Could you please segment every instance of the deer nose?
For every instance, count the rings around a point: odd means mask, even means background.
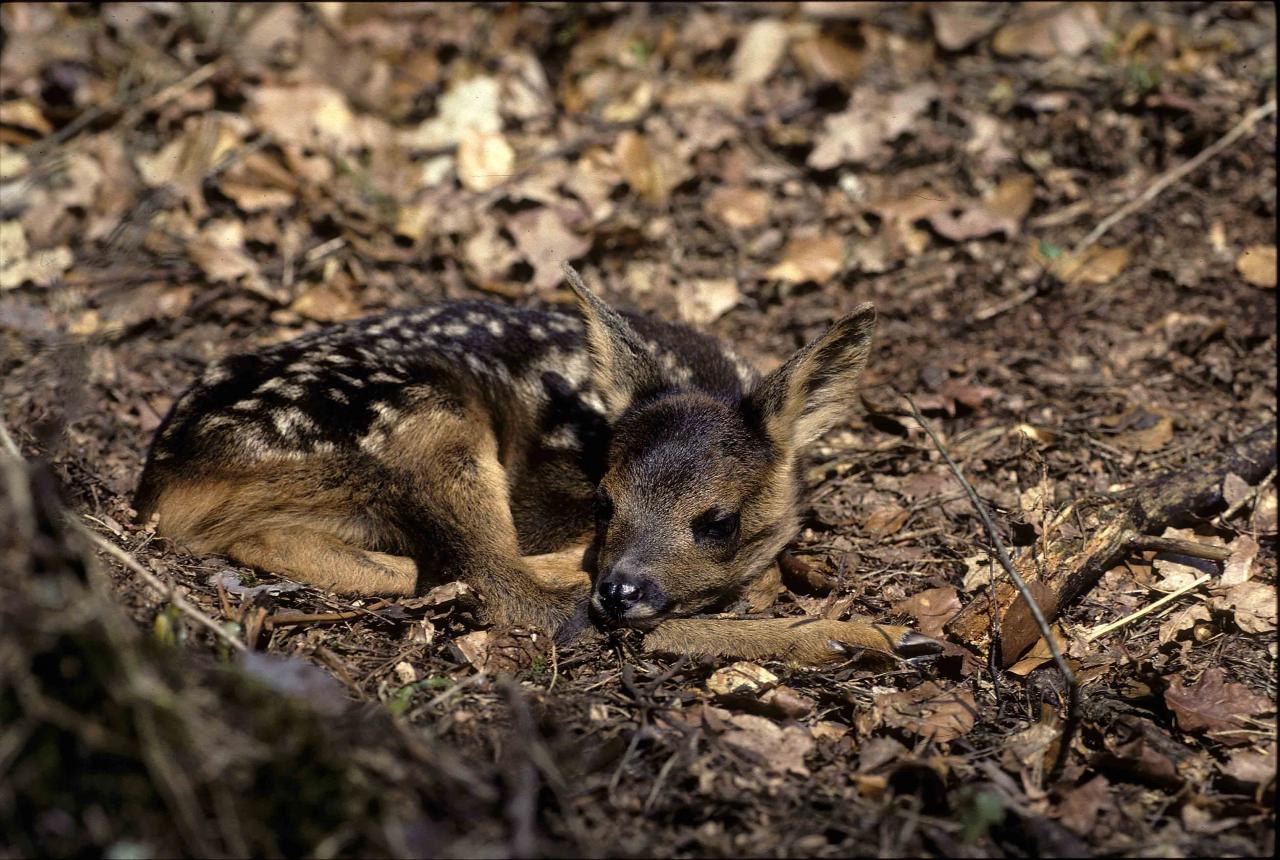
[[[631,609],[650,600],[656,590],[656,586],[651,579],[631,569],[616,567],[597,583],[596,589],[601,606],[612,619],[623,619]]]

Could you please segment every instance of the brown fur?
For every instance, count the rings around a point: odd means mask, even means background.
[[[645,628],[651,648],[681,653],[823,662],[844,656],[844,646],[888,652],[921,644],[903,628],[821,620],[737,621],[686,617],[742,600],[757,610],[770,604],[779,587],[773,559],[797,531],[797,452],[831,425],[851,396],[868,351],[874,313],[864,305],[759,383],[725,347],[692,332],[619,316],[573,276],[582,319],[459,304],[359,323],[215,366],[178,402],[158,434],[138,495],[141,514],[157,517],[158,531],[197,552],[225,554],[246,565],[347,594],[409,595],[443,578],[460,578],[478,587],[488,622],[573,630],[587,618]],[[588,513],[596,486],[598,518],[592,539]],[[514,338],[530,345],[524,352],[510,347]]]

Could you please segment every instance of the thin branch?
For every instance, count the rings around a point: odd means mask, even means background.
[[[1252,110],[1221,138],[1187,161],[1163,174],[1144,190],[1139,196],[1104,219],[1076,246],[1073,253],[1078,260],[1082,252],[1097,242],[1113,227],[1122,220],[1151,202],[1164,191],[1231,145],[1251,130],[1261,120],[1275,112],[1277,101],[1273,99],[1263,105]]]
[[[1085,634],[1084,641],[1090,643],[1164,606],[1188,592],[1209,581],[1212,577],[1206,574],[1144,607],[1116,621],[1096,627],[1091,631]]]
[[[215,621],[190,604],[170,586],[166,586],[161,580],[144,567],[125,551],[86,526],[77,523],[81,530],[94,545],[110,555],[139,577],[154,590],[170,601],[179,611],[200,626],[205,628],[230,647],[238,651],[247,651],[246,646]]]
[[[1059,772],[1064,764],[1079,720],[1079,683],[1066,661],[1037,602],[1032,596],[1026,583],[1017,572],[985,506],[970,482],[966,479],[943,443],[923,417],[908,393],[906,399],[918,424],[923,428],[967,494],[981,521],[998,559],[1026,603],[1068,690],[1068,705],[1059,751],[1050,772],[1050,778]]]

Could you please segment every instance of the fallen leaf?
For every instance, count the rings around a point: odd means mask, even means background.
[[[1104,776],[1098,775],[1089,781],[1066,792],[1058,807],[1059,818],[1062,824],[1080,836],[1087,836],[1095,827],[1100,810],[1111,805],[1110,784]]]
[[[26,99],[17,99],[0,103],[0,124],[21,128],[35,132],[40,135],[47,135],[53,132],[53,127],[34,104]]]
[[[257,292],[270,295],[257,263],[249,254],[245,246],[244,223],[233,219],[219,219],[207,223],[187,245],[187,254],[213,283],[241,283]]]
[[[1198,602],[1171,615],[1161,624],[1158,633],[1158,640],[1161,645],[1174,641],[1185,631],[1193,629],[1196,624],[1202,622],[1207,622],[1212,618],[1208,609],[1203,603]]]
[[[1275,586],[1257,581],[1240,582],[1213,598],[1213,606],[1218,609],[1231,612],[1238,627],[1246,633],[1275,633],[1277,624],[1277,592]]]
[[[1164,448],[1173,440],[1174,428],[1172,417],[1165,413],[1147,410],[1145,415],[1137,423],[1146,425],[1117,434],[1110,440],[1119,447],[1144,453],[1154,453]]]
[[[1254,785],[1264,788],[1274,783],[1277,777],[1277,760],[1275,746],[1270,746],[1261,752],[1250,750],[1239,750],[1233,751],[1226,764],[1221,767],[1222,772],[1231,778],[1247,785]]]
[[[1004,9],[1003,4],[974,2],[934,3],[929,9],[936,40],[940,46],[949,51],[960,51],[992,32],[1000,22]]]
[[[725,721],[734,728],[720,736],[720,741],[735,751],[776,773],[791,773],[801,776],[808,776],[809,772],[804,763],[805,758],[815,747],[814,741],[808,730],[799,726],[781,727],[767,718],[750,714],[732,714]]]
[[[950,586],[924,590],[892,606],[894,612],[907,614],[916,620],[919,632],[929,637],[938,637],[942,635],[944,625],[962,608],[956,589]]]
[[[0,222],[0,290],[13,289],[29,283],[44,287],[52,286],[70,267],[74,259],[69,248],[62,246],[45,250],[31,251],[28,247],[24,228],[19,220]]]
[[[927,82],[890,94],[882,94],[867,90],[856,90],[848,108],[843,112],[829,116],[824,121],[824,128],[815,147],[807,159],[808,166],[820,170],[827,170],[845,163],[860,163],[868,161],[884,150],[886,144],[918,125],[918,119],[937,96],[937,86]]]
[[[563,279],[562,264],[577,259],[591,249],[591,238],[572,232],[566,227],[560,217],[549,207],[518,213],[509,220],[508,229],[514,238],[517,249],[534,270],[532,285],[536,290],[545,290],[557,286]]]
[[[339,284],[326,282],[310,288],[297,297],[289,306],[289,310],[304,317],[318,322],[329,323],[353,319],[362,315],[363,310],[352,294],[351,290]]]
[[[731,77],[735,83],[750,85],[764,83],[773,75],[786,51],[788,38],[788,27],[780,21],[769,18],[761,18],[752,23],[741,38],[730,60]]]
[[[813,713],[817,706],[814,700],[785,685],[779,684],[772,689],[765,691],[760,697],[761,704],[769,711],[789,719],[799,719]]]
[[[1043,636],[1039,636],[1030,650],[1007,670],[1011,674],[1024,678],[1029,673],[1052,660],[1052,652]],[[1049,628],[1060,653],[1065,655],[1067,651],[1067,639],[1062,628],[1059,623],[1052,623]],[[1025,603],[1021,604],[1025,608]]]
[[[696,279],[678,289],[676,295],[677,311],[680,318],[698,325],[706,325],[716,320],[729,310],[737,305],[740,299],[740,294],[736,281],[730,277],[717,279]]]
[[[414,667],[406,661],[401,661],[394,666],[393,670],[401,685],[405,685],[410,684],[418,680],[418,676]]]
[[[1205,671],[1199,682],[1193,687],[1186,686],[1180,677],[1172,678],[1164,695],[1165,701],[1176,717],[1179,728],[1188,732],[1206,731],[1213,738],[1227,745],[1234,746],[1250,743],[1250,736],[1242,731],[1256,715],[1276,711],[1274,702],[1253,692],[1242,684],[1226,682],[1224,670],[1219,667],[1212,667]]]
[[[717,188],[709,195],[704,203],[704,210],[707,215],[736,230],[744,230],[752,228],[762,223],[767,215],[769,204],[768,196],[760,191],[738,186],[723,186]]]
[[[667,201],[672,186],[670,177],[663,162],[659,159],[645,136],[637,132],[628,130],[619,135],[614,150],[619,170],[623,178],[634,192],[650,203],[660,205]]]
[[[718,669],[709,676],[706,683],[707,689],[715,695],[722,696],[737,694],[752,694],[759,693],[774,686],[779,681],[778,676],[757,664],[743,661],[734,663],[729,666]]]
[[[261,86],[250,94],[249,114],[255,124],[271,135],[275,142],[306,148],[329,151],[344,151],[356,148],[359,144],[355,134],[355,118],[342,92],[324,85],[311,83],[288,86]]]
[[[821,81],[850,82],[857,79],[862,73],[865,63],[863,53],[829,36],[818,35],[793,41],[790,48],[791,55],[806,76]]]
[[[877,722],[941,743],[963,736],[974,726],[976,709],[972,695],[967,689],[959,688],[948,690],[932,681],[927,681],[913,689],[880,697],[876,700],[872,710]]]
[[[1229,545],[1231,554],[1224,564],[1222,575],[1215,584],[1215,588],[1231,587],[1248,581],[1252,577],[1254,561],[1260,549],[1258,543],[1251,537],[1247,535],[1238,535]]]
[[[1099,286],[1109,283],[1123,272],[1130,258],[1130,252],[1126,247],[1104,248],[1095,244],[1078,256],[1038,240],[1031,243],[1031,256],[1034,261],[1045,268],[1059,280],[1065,283],[1078,283]]]
[[[1277,251],[1275,245],[1253,245],[1245,248],[1236,260],[1236,269],[1249,284],[1265,289],[1274,289],[1277,285]]]
[[[844,262],[844,243],[838,235],[820,235],[815,237],[795,238],[789,241],[783,249],[780,261],[765,272],[765,277],[792,283],[814,282],[820,284],[826,283],[840,271]]]
[[[514,150],[501,134],[494,132],[483,132],[469,129],[460,140],[456,157],[456,164],[459,180],[464,187],[472,191],[481,192],[491,190],[508,180],[513,173],[515,160]]]
[[[467,132],[496,133],[503,127],[499,110],[500,85],[494,78],[480,75],[456,83],[440,98],[437,114],[421,123],[418,127],[401,134],[400,140],[408,148],[421,150],[440,150],[456,146]]]
[[[907,521],[910,515],[908,511],[896,505],[887,505],[876,509],[867,516],[863,524],[865,530],[872,536],[878,538],[887,537],[899,531]]]
[[[1107,33],[1095,8],[1088,3],[1072,3],[1045,9],[1036,4],[1026,4],[1020,9],[1017,18],[996,31],[992,46],[996,53],[1006,57],[1027,56],[1039,59],[1047,59],[1061,54],[1070,57],[1077,56],[1107,38]]]

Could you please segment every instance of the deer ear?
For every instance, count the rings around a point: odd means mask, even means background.
[[[659,365],[652,353],[631,325],[616,311],[587,288],[579,274],[566,263],[563,267],[566,278],[578,301],[579,310],[585,326],[585,338],[591,361],[593,385],[601,396],[610,417],[616,418],[639,396],[659,390],[663,387],[663,376]]]
[[[859,379],[868,359],[876,317],[873,305],[864,304],[836,322],[822,335],[796,352],[781,366],[762,380],[750,394],[747,402],[750,412],[756,416],[769,439],[785,451],[795,451],[814,441],[832,427],[844,414],[853,401]]]

